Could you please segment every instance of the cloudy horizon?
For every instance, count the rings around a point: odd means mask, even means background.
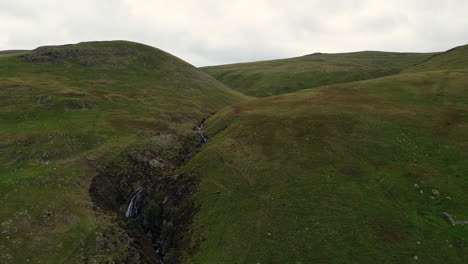
[[[381,1],[359,0],[338,0],[320,1],[292,0],[287,2],[276,0],[242,0],[227,2],[212,0],[175,1],[151,0],[103,0],[99,1],[85,0],[70,2],[55,0],[0,0],[0,50],[21,49],[31,49],[45,45],[56,45],[98,40],[129,40],[160,48],[197,66],[201,66],[294,57],[317,52],[333,53],[372,50],[403,52],[427,52],[442,51],[468,43],[468,20],[466,16],[468,1],[458,0],[439,1],[407,0]]]

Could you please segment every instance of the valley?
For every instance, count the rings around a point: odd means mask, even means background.
[[[468,45],[438,53],[415,53],[365,52],[309,55],[290,59],[197,68],[159,49],[128,41],[107,41],[43,47],[33,50],[0,52],[0,228],[0,263],[370,263],[468,263],[468,213]]]

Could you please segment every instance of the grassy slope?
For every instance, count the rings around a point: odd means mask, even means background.
[[[397,73],[404,69],[423,61],[434,54],[414,53],[399,53],[366,51],[362,52],[335,54],[318,54],[288,59],[236,64],[207,67],[201,68],[214,77],[232,88],[250,96],[263,97],[293,92],[307,88],[374,78]]]
[[[444,53],[434,55],[427,60],[419,64],[409,68],[403,72],[410,73],[414,72],[431,71],[437,71],[443,69],[464,69],[468,68],[468,56],[466,56],[468,53],[468,45],[463,45],[465,46],[460,46],[452,49]]]
[[[2,50],[4,51],[0,51],[0,55],[4,55],[15,54],[20,53],[27,52],[27,50]]]
[[[246,102],[231,106],[209,119],[206,130],[211,139],[202,152],[192,159],[185,169],[198,172],[202,180],[196,200],[200,208],[194,223],[194,236],[201,241],[201,248],[195,259],[195,263],[414,263],[468,263],[468,226],[452,226],[442,217],[441,212],[448,212],[460,220],[468,220],[468,88],[468,68],[454,70],[448,67],[435,71],[395,75],[372,80],[341,84]],[[432,190],[437,190],[441,195],[435,195]]]
[[[88,195],[88,185],[98,166],[105,164],[122,150],[131,145],[146,144],[160,134],[177,134],[190,133],[194,124],[220,108],[247,99],[243,95],[229,89],[203,72],[173,56],[157,49],[132,42],[117,41],[85,43],[69,46],[42,48],[46,55],[34,58],[42,62],[31,63],[12,55],[0,55],[0,184],[0,263],[38,263],[79,263],[81,252],[92,253],[95,248],[96,236],[108,223],[95,218]]]

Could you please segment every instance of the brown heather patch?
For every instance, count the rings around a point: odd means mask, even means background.
[[[231,106],[235,115],[240,115],[241,113],[251,111],[256,109],[261,108],[259,105],[251,103],[241,103],[239,104],[238,104]]]
[[[271,104],[272,103],[276,103],[284,101],[285,97],[283,96],[275,96],[271,97],[263,98],[257,100],[244,102],[237,104],[231,106],[235,115],[238,115],[244,112],[247,112],[264,108],[265,107],[270,107],[275,105]]]
[[[115,84],[116,82],[112,80],[82,80],[82,82],[93,86],[96,85],[105,85],[103,86]]]
[[[120,96],[128,98],[132,98],[132,96],[128,94],[116,92],[114,91],[96,90],[89,90],[89,93],[100,98],[101,99],[109,100],[110,98],[108,97],[113,96]]]
[[[465,109],[457,108],[452,108],[447,110],[442,113],[442,120],[438,122],[434,129],[435,133],[440,136],[449,134],[451,130],[456,129],[457,126],[463,124],[468,124],[468,113]]]
[[[35,88],[32,86],[27,84],[17,83],[0,83],[0,88]]]
[[[403,234],[395,230],[388,229],[384,229],[380,234],[380,238],[383,240],[387,242],[400,242],[404,240]]]
[[[386,167],[387,163],[386,161],[377,159],[371,157],[367,160],[376,168],[382,168]]]
[[[159,121],[139,120],[134,118],[136,117],[128,116],[117,116],[111,118],[110,121],[113,127],[120,129],[129,131],[134,130],[139,130],[164,131],[168,131],[169,127],[167,123],[164,123]]]
[[[375,230],[376,234],[378,240],[389,243],[396,243],[403,242],[405,239],[405,235],[392,225],[388,223],[382,222],[375,222],[370,224],[371,227]]]
[[[197,115],[192,113],[186,112],[179,111],[175,112],[167,112],[167,116],[169,117],[171,122],[189,122],[197,119]]]
[[[353,108],[366,111],[376,111],[388,114],[413,114],[417,110],[407,106],[398,104],[383,100],[381,98],[372,96],[362,91],[343,88],[331,89],[331,88],[300,100],[292,102],[292,107],[308,105],[334,105]]]
[[[419,165],[414,164],[409,167],[407,173],[406,171],[405,176],[409,178],[414,180],[416,179],[422,181],[431,181],[437,173],[434,171],[429,170],[426,168]]]
[[[358,166],[353,166],[353,164],[345,164],[340,168],[340,172],[344,174],[353,178],[360,178],[365,174],[362,169]]]

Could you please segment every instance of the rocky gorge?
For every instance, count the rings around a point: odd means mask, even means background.
[[[123,224],[129,235],[136,241],[134,246],[146,263],[178,263],[181,258],[195,249],[188,236],[193,215],[197,211],[191,199],[192,194],[197,190],[197,179],[191,175],[177,174],[177,169],[187,162],[207,141],[203,132],[204,120],[194,128],[197,140],[192,136],[159,135],[159,143],[139,149],[131,149],[103,168],[93,180],[90,189],[90,194],[97,209],[116,216]]]

